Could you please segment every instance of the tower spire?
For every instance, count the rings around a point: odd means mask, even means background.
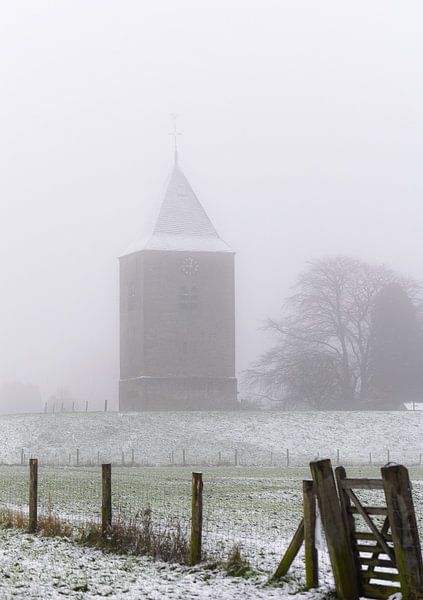
[[[174,124],[173,131],[168,135],[173,136],[174,140],[174,160],[175,166],[178,165],[178,150],[177,139],[181,134],[181,133],[177,131],[177,121],[178,115],[172,112],[171,117],[172,119]]]

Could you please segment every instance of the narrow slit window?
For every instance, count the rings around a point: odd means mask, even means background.
[[[190,300],[190,295],[188,290],[186,286],[182,286],[181,288],[180,297],[180,305],[181,309],[186,310],[189,308]]]
[[[136,304],[136,286],[134,281],[130,281],[128,287],[128,309],[131,310],[135,308]]]
[[[193,309],[197,309],[198,305],[198,295],[197,288],[198,287],[194,286],[191,288],[190,299],[190,308]]]

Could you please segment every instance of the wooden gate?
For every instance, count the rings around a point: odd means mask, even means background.
[[[409,477],[407,469],[400,465],[389,465],[381,469],[382,479],[367,479],[347,478],[344,467],[337,467],[334,476],[330,460],[314,461],[310,465],[331,561],[338,599],[347,600],[357,600],[360,596],[385,600],[392,594],[401,591],[403,600],[423,600],[423,565]],[[371,496],[374,489],[381,492],[378,505],[373,503]],[[367,491],[368,498],[360,498],[356,493],[361,490]]]
[[[400,591],[399,574],[396,564],[395,551],[393,545],[387,506],[367,504],[358,497],[357,490],[364,490],[370,493],[377,490],[383,493],[384,487],[382,479],[348,479],[344,467],[339,467],[335,470],[342,515],[352,549],[359,579],[359,586],[361,594],[369,598],[385,599],[390,595]]]

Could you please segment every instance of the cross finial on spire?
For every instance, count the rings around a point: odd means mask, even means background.
[[[178,115],[172,112],[171,117],[173,119],[174,125],[174,130],[169,135],[174,137],[174,155],[175,165],[179,164],[178,163],[178,154],[177,137],[181,135],[181,133],[177,131],[177,119]]]

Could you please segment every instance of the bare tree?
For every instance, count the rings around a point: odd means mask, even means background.
[[[283,410],[308,407],[313,409],[320,410],[333,406],[338,394],[338,387],[337,366],[330,354],[324,351],[312,350],[294,340],[285,340],[284,343],[276,345],[260,357],[252,367],[245,374],[245,380],[257,399],[278,405]]]
[[[286,346],[283,344],[277,344],[272,348],[261,356],[244,374],[244,382],[253,394],[256,399],[263,402],[279,405],[280,408],[284,410],[295,407],[292,398],[288,397],[286,381],[284,377],[285,373],[284,368],[287,359]]]
[[[247,373],[247,381],[254,387],[271,389],[270,381],[275,385],[279,395],[287,396],[287,387],[294,385],[289,378],[293,363],[297,374],[295,379],[298,393],[306,399],[305,382],[300,385],[299,373],[305,373],[304,365],[308,364],[307,376],[310,385],[314,375],[315,385],[321,388],[324,378],[323,373],[316,379],[320,371],[326,372],[326,377],[331,373],[335,375],[336,385],[330,382],[330,396],[337,395],[339,406],[350,407],[356,406],[356,399],[364,400],[368,397],[370,380],[369,364],[370,360],[370,333],[372,309],[375,296],[385,286],[394,283],[400,286],[413,298],[417,298],[419,288],[415,282],[405,279],[384,266],[373,266],[359,260],[343,256],[311,262],[307,270],[300,274],[293,293],[286,301],[282,318],[278,320],[269,319],[265,327],[277,336],[277,345],[259,359]]]
[[[314,350],[301,349],[290,355],[284,366],[284,377],[286,385],[287,397],[293,405],[298,406],[304,405],[312,409],[321,410],[333,407],[336,400],[339,394],[339,384],[337,374],[337,364],[329,354],[325,352],[317,352]]]

